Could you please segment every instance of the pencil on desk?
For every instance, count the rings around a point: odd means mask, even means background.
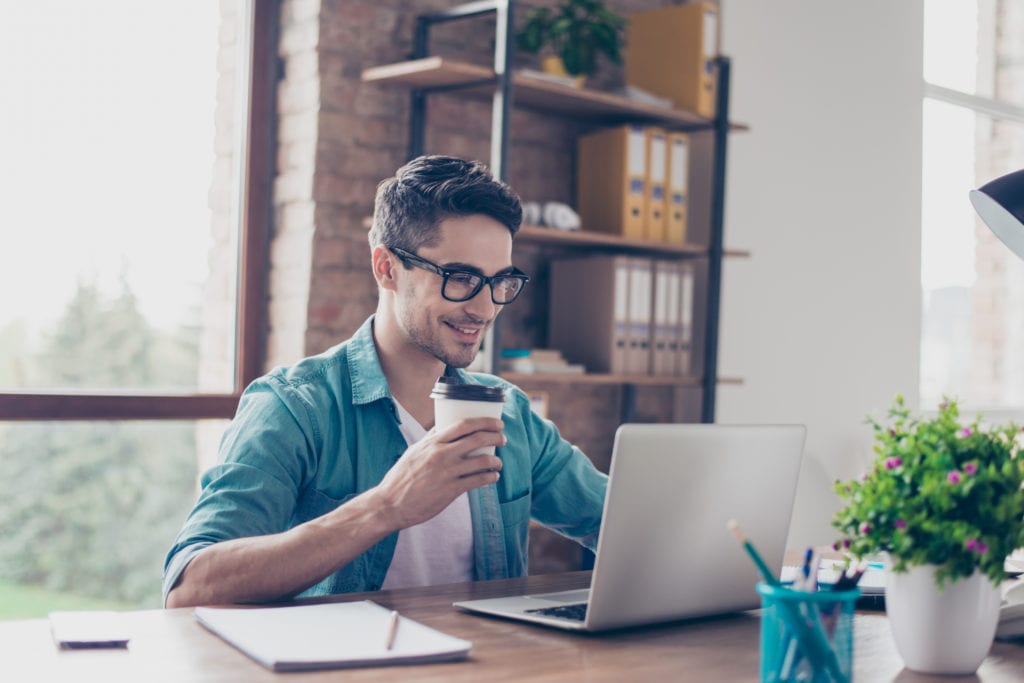
[[[390,615],[386,638],[386,649],[389,650],[393,649],[399,621],[399,613],[397,610],[393,610]]]

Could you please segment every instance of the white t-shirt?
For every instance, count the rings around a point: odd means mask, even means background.
[[[425,522],[400,531],[393,559],[381,589],[425,586],[470,581],[474,580],[474,566],[472,524],[468,495],[464,492],[439,514]],[[427,431],[411,415],[405,408],[395,401],[400,421],[400,431],[410,446],[426,436]]]

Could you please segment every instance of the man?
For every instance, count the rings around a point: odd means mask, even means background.
[[[370,243],[379,296],[377,312],[345,343],[256,380],[243,394],[237,413],[221,442],[220,463],[204,474],[201,495],[166,558],[163,589],[167,606],[266,601],[292,597],[525,575],[530,517],[594,549],[607,481],[581,452],[561,438],[552,424],[535,417],[523,392],[493,376],[464,372],[501,309],[519,295],[528,278],[511,266],[512,240],[521,223],[520,199],[479,164],[448,157],[415,158],[378,187]],[[506,388],[502,419],[469,418],[441,431],[433,427],[432,386],[443,373],[462,381]],[[467,456],[485,445],[498,447],[495,455]]]

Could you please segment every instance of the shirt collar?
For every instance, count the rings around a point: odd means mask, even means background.
[[[391,396],[380,362],[373,337],[373,328],[374,316],[371,315],[349,340],[346,351],[352,390],[353,403],[359,405],[373,402]]]
[[[353,403],[357,405],[366,404],[384,398],[392,398],[385,376],[382,369],[373,336],[373,325],[375,316],[371,315],[354,334],[347,345],[348,368],[351,380]],[[460,383],[476,383],[467,372],[462,369],[446,366],[445,374],[459,378]]]

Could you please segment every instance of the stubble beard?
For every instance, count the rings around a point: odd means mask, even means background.
[[[439,336],[444,332],[440,329],[447,326],[443,319],[438,320],[438,327],[437,334],[427,325],[418,324],[414,318],[415,312],[407,309],[403,324],[411,341],[415,346],[451,367],[456,368],[466,368],[475,358],[483,339],[471,345],[455,344],[454,350],[445,346]],[[486,323],[483,334],[493,323]],[[473,325],[478,325],[480,321],[473,321]],[[459,321],[450,321],[458,325]]]

